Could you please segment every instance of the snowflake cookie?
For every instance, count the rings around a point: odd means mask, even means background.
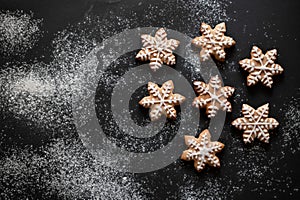
[[[209,130],[205,129],[207,130],[202,131],[198,138],[196,138],[192,136],[185,136],[185,142],[188,147],[188,150],[186,150],[182,153],[181,158],[182,159],[188,161],[194,160],[194,166],[198,172],[202,171],[204,168],[206,164],[207,164],[214,167],[220,167],[220,162],[218,158],[215,154],[219,152],[224,148],[224,144],[219,142],[211,142],[210,138],[211,136]]]
[[[211,118],[214,117],[219,109],[221,109],[228,112],[231,112],[232,108],[231,103],[226,99],[229,98],[234,93],[235,89],[232,87],[226,86],[222,87],[222,84],[220,79],[218,75],[211,77],[208,84],[200,81],[195,81],[194,83],[194,87],[199,96],[194,99],[193,104],[195,106],[198,108],[206,108],[206,113],[210,119]]]
[[[203,23],[201,24],[200,31],[202,34],[202,36],[194,38],[191,43],[197,47],[201,47],[200,56],[201,61],[204,61],[209,59],[210,55],[213,55],[216,59],[220,61],[224,61],[225,60],[225,56],[226,54],[224,49],[232,46],[235,45],[235,41],[230,37],[223,35],[226,31],[226,26],[224,22],[217,25],[216,25],[214,29],[212,29],[210,25]]]
[[[268,118],[269,108],[269,104],[266,104],[260,107],[256,110],[250,106],[246,104],[243,104],[242,111],[242,115],[243,113],[244,117],[238,118],[232,122],[232,125],[239,129],[240,130],[244,130],[243,137],[243,141],[246,143],[250,143],[256,138],[257,138],[261,141],[267,143],[269,142],[269,135],[268,130],[276,128],[279,124],[274,118]]]
[[[163,63],[165,63],[168,65],[174,65],[175,63],[175,57],[172,52],[177,48],[180,42],[174,39],[167,39],[167,34],[164,29],[165,28],[160,28],[156,33],[154,37],[150,35],[145,34],[141,35],[143,46],[142,50],[140,50],[136,56],[136,59],[143,61],[151,60],[150,61],[150,68],[154,71],[155,71],[160,68]]]
[[[281,74],[284,70],[283,69],[279,64],[275,64],[275,62],[277,55],[277,50],[275,49],[267,51],[265,55],[261,52],[263,51],[254,45],[251,51],[251,59],[244,59],[239,62],[239,63],[242,68],[250,73],[247,78],[247,85],[250,86],[254,85],[259,81],[260,81],[266,86],[270,88],[271,88],[273,83],[272,76]]]
[[[150,96],[145,97],[138,103],[141,105],[146,108],[150,108],[150,113],[149,113],[151,121],[153,121],[159,119],[163,113],[167,118],[171,118],[175,119],[176,117],[176,111],[174,107],[175,106],[181,104],[185,99],[185,97],[179,94],[173,94],[174,86],[173,82],[174,81],[170,80],[162,84],[164,85],[162,85],[161,89],[157,84],[150,82],[148,84],[148,89]]]

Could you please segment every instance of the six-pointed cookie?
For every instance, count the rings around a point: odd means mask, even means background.
[[[217,25],[216,25],[214,29],[212,29],[210,25],[203,23],[201,24],[200,31],[202,34],[202,36],[194,38],[191,43],[198,47],[201,47],[200,55],[200,59],[203,61],[210,59],[210,55],[213,55],[216,59],[220,61],[224,61],[225,60],[225,56],[226,54],[224,49],[232,46],[235,45],[235,41],[230,37],[224,35],[226,31],[226,26],[224,22]]]
[[[165,63],[168,65],[174,65],[176,61],[174,54],[173,56],[173,51],[177,48],[180,42],[174,39],[167,39],[167,34],[164,29],[165,28],[160,28],[156,33],[154,37],[150,35],[145,34],[141,35],[143,46],[142,50],[140,50],[136,56],[136,59],[143,61],[151,60],[150,61],[150,68],[154,71],[155,71],[160,68],[163,63]]]
[[[146,108],[150,108],[150,112],[149,114],[152,121],[159,119],[163,113],[168,118],[176,118],[176,111],[174,107],[175,106],[181,104],[185,99],[185,97],[179,94],[173,94],[174,86],[173,82],[174,81],[170,80],[162,84],[164,85],[162,85],[161,89],[157,84],[150,82],[148,84],[148,88],[149,94],[150,96],[145,97],[138,103],[141,105]]]
[[[260,81],[266,86],[270,88],[272,87],[273,81],[272,76],[275,75],[281,74],[284,70],[283,69],[279,64],[275,64],[275,62],[277,55],[277,50],[275,49],[267,51],[266,54],[263,54],[261,49],[255,46],[254,45],[251,51],[251,59],[244,59],[239,62],[239,63],[242,68],[250,73],[247,78],[247,85],[250,86],[254,85],[258,82]]]
[[[244,131],[243,136],[243,141],[246,143],[250,143],[256,138],[263,142],[268,143],[270,138],[268,130],[270,130],[276,128],[279,124],[276,119],[272,118],[268,118],[269,110],[269,104],[266,104],[262,106],[255,110],[255,109],[250,106],[246,104],[243,104],[242,109],[242,114],[245,116],[232,121],[232,125],[239,129]]]
[[[188,161],[189,161],[193,160],[195,169],[199,172],[203,170],[206,164],[207,164],[213,167],[220,167],[220,162],[218,158],[215,154],[219,152],[224,148],[224,144],[223,144],[219,142],[212,142],[210,138],[211,137],[210,133],[207,129],[202,132],[201,133],[197,139],[193,136],[185,136],[185,142],[188,147],[188,150],[186,150],[182,153],[181,158],[182,159]]]
[[[211,118],[214,117],[219,109],[221,109],[224,111],[231,112],[232,108],[231,104],[227,99],[233,94],[235,89],[233,87],[225,86],[223,87],[220,79],[218,75],[211,77],[208,84],[205,83],[200,81],[195,81],[194,83],[194,87],[199,96],[194,99],[193,104],[195,106],[198,108],[206,108],[206,113],[210,119]]]

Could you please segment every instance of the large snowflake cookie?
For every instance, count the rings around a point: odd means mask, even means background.
[[[194,83],[194,87],[199,96],[194,99],[193,104],[195,106],[198,108],[206,108],[206,113],[210,119],[211,118],[214,117],[219,109],[221,109],[228,112],[231,112],[232,108],[231,103],[226,99],[233,95],[235,89],[232,87],[226,86],[222,87],[222,84],[220,79],[218,75],[211,77],[208,84],[205,83],[200,81],[195,81]]]
[[[242,113],[245,117],[238,118],[232,122],[232,125],[241,130],[244,130],[243,137],[243,141],[246,143],[250,143],[256,138],[257,138],[261,141],[267,143],[269,142],[269,135],[268,130],[276,128],[279,124],[274,118],[268,118],[269,108],[269,104],[266,104],[260,107],[256,110],[250,106],[246,104],[243,104],[242,109]]]
[[[214,167],[220,167],[220,162],[218,158],[215,154],[219,152],[224,148],[224,144],[219,142],[212,142],[210,138],[211,136],[209,130],[205,129],[207,130],[202,131],[198,138],[196,138],[192,136],[185,136],[185,142],[188,147],[188,150],[186,150],[182,153],[181,158],[182,159],[188,161],[194,160],[194,166],[198,172],[202,171],[204,168],[206,164],[207,164]]]
[[[146,108],[150,108],[150,112],[149,114],[152,121],[159,119],[163,113],[167,118],[171,118],[175,119],[176,117],[176,111],[174,107],[175,106],[181,104],[185,99],[185,97],[179,94],[173,94],[174,86],[173,82],[174,81],[170,80],[162,84],[164,85],[162,85],[161,89],[157,84],[150,82],[148,84],[148,88],[149,94],[150,96],[145,97],[138,103],[141,105]]]
[[[220,61],[224,61],[225,60],[225,56],[226,54],[224,49],[232,46],[235,45],[235,41],[230,37],[223,35],[226,31],[226,26],[224,22],[217,25],[216,25],[214,29],[212,29],[210,25],[203,23],[201,24],[200,31],[202,34],[202,36],[194,38],[191,43],[195,45],[195,46],[200,47],[202,48],[200,52],[200,59],[203,61],[210,59],[210,55],[213,55],[216,59]]]
[[[254,85],[259,81],[260,81],[266,86],[271,88],[273,83],[272,76],[275,75],[281,74],[284,70],[283,69],[279,64],[275,64],[275,62],[277,55],[277,50],[275,49],[270,50],[265,53],[267,54],[263,54],[261,49],[255,46],[254,45],[251,51],[251,59],[244,59],[239,62],[239,63],[242,68],[250,73],[247,78],[247,85],[250,86]]]
[[[160,68],[163,63],[165,63],[168,65],[174,65],[175,63],[175,57],[172,52],[177,48],[180,42],[174,39],[167,39],[167,34],[164,29],[165,28],[160,28],[156,33],[154,37],[150,35],[145,34],[141,35],[143,46],[142,50],[140,50],[136,56],[136,59],[143,61],[151,60],[150,61],[150,68],[154,71],[155,71]]]

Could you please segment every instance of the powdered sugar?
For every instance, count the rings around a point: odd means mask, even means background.
[[[32,13],[28,14],[21,11],[13,11],[15,12],[7,11],[1,11],[0,14],[0,53],[2,53],[6,56],[10,56],[17,55],[22,56],[27,50],[32,48],[35,44],[41,34],[40,28],[42,21],[41,19],[34,19]]]
[[[284,113],[284,117],[285,119],[283,124],[279,127],[283,135],[282,134],[283,139],[282,146],[283,149],[281,153],[283,157],[285,156],[285,152],[289,152],[294,154],[300,150],[300,139],[299,135],[300,127],[300,110],[299,99],[292,97],[284,106],[282,110],[282,113]]]
[[[193,20],[195,24],[195,27],[199,28],[202,22],[204,22],[208,24],[215,24],[223,21],[227,21],[231,19],[230,18],[227,14],[226,9],[232,2],[227,0],[223,1],[213,0],[192,0],[188,1],[180,0],[181,4],[182,2],[182,7],[188,10],[190,14],[190,16]]]
[[[106,199],[110,198],[117,199],[143,199],[143,191],[135,180],[131,174],[120,173],[115,169],[111,168],[111,164],[116,161],[108,162],[106,158],[104,162],[94,160],[86,149],[78,142],[74,140],[66,140],[58,139],[37,151],[32,149],[22,150],[13,150],[10,155],[0,160],[1,183],[6,185],[2,189],[1,196],[8,199],[21,198],[49,198],[54,197],[70,199],[86,198],[93,199]]]

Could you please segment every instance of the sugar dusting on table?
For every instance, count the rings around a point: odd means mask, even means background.
[[[139,183],[135,182],[133,175],[128,173],[122,173],[117,170],[112,168],[112,163],[117,161],[105,159],[105,162],[98,159],[94,160],[89,153],[78,141],[57,139],[41,149],[37,152],[31,149],[24,150],[18,149],[11,150],[10,155],[0,161],[1,181],[7,185],[3,187],[0,193],[1,197],[8,199],[13,199],[17,197],[20,199],[27,198],[37,198],[36,194],[40,198],[47,199],[53,197],[68,199],[80,199],[84,198],[103,199],[143,199],[143,190]]]
[[[28,14],[18,10],[13,12],[9,11],[0,11],[0,53],[2,53],[6,56],[22,56],[29,49],[33,48],[38,39],[41,34],[40,28],[42,24],[42,20],[33,18],[33,14],[31,13]]]

